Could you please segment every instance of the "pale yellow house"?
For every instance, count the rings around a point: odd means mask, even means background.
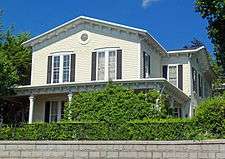
[[[27,47],[32,47],[33,51],[32,62],[31,85],[25,86],[21,86],[16,89],[17,96],[28,96],[30,101],[29,112],[29,123],[36,121],[59,121],[63,114],[63,106],[66,101],[70,101],[73,95],[79,92],[100,89],[106,85],[108,81],[112,81],[116,83],[120,83],[132,89],[144,90],[153,88],[163,92],[167,92],[171,98],[171,105],[174,109],[174,115],[180,117],[191,117],[194,109],[201,99],[208,97],[211,93],[211,88],[212,74],[207,57],[207,50],[203,47],[187,50],[167,51],[145,30],[109,22],[88,17],[81,16],[31,39],[22,44]]]

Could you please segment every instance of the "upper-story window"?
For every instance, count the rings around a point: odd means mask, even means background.
[[[56,83],[69,82],[70,72],[70,59],[71,55],[55,55],[57,56],[53,56],[53,65],[52,70],[53,74],[52,83]]]
[[[91,79],[94,80],[102,81],[109,80],[121,79],[122,75],[122,50],[110,49],[102,49],[92,53],[92,75]]]
[[[116,50],[104,50],[106,51],[101,51],[97,52],[97,73],[96,71],[97,76],[97,80],[115,80],[116,78]]]
[[[169,65],[163,65],[162,70],[162,77],[164,77],[166,79],[172,84],[182,90],[183,90],[183,65],[171,64]]]
[[[63,53],[57,53],[53,55],[48,57],[47,82],[48,83],[60,83],[69,82],[73,82],[75,78],[75,54]]]
[[[143,77],[145,78],[149,78],[150,76],[150,55],[145,52],[143,52],[143,63],[144,61],[143,68]]]

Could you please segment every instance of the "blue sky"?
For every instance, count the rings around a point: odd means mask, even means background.
[[[194,12],[194,0],[63,0],[40,0],[36,1],[32,0],[0,0],[0,9],[4,10],[3,21],[4,25],[7,26],[14,25],[15,31],[16,33],[25,32],[30,32],[34,36],[35,36],[59,25],[78,16],[83,15],[119,23],[140,28],[146,29],[168,50],[181,48],[195,37],[203,42],[204,42],[210,52],[212,52],[212,44],[208,38],[206,29],[207,22],[200,17],[199,14]]]

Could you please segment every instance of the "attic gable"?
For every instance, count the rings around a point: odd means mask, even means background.
[[[25,46],[30,46],[32,47],[38,45],[42,43],[49,43],[49,40],[53,41],[55,41],[51,39],[58,39],[55,37],[61,36],[65,36],[69,34],[71,34],[71,32],[77,32],[81,30],[82,26],[84,27],[83,30],[86,27],[99,28],[103,33],[107,30],[113,32],[119,32],[121,35],[126,34],[133,36],[144,37],[150,40],[154,46],[158,48],[159,52],[163,54],[166,54],[166,50],[145,30],[115,23],[110,22],[92,18],[83,16],[80,16],[59,26],[52,29],[27,41],[22,44]]]

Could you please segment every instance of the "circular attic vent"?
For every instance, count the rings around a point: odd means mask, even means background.
[[[85,45],[89,42],[90,38],[90,36],[89,32],[85,31],[81,33],[80,36],[79,42],[83,45]]]
[[[81,36],[81,40],[84,42],[88,40],[88,34],[87,33],[83,33]]]

